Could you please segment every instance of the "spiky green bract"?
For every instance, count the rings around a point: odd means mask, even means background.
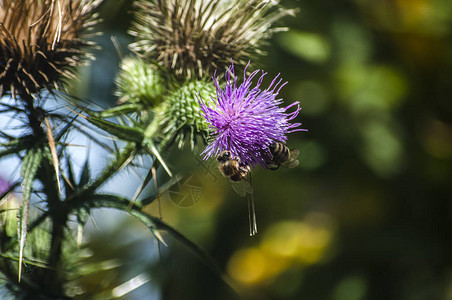
[[[197,98],[200,94],[204,99],[210,99],[215,96],[215,86],[212,82],[208,82],[201,80],[187,82],[173,90],[166,99],[165,103],[158,107],[156,111],[156,119],[159,122],[160,132],[164,138],[161,143],[161,147],[165,147],[174,142],[182,149],[186,140],[188,140],[192,149],[193,149],[198,135],[205,139],[208,134],[208,124],[205,119],[201,114],[201,109]]]
[[[285,15],[293,15],[295,11],[279,7],[279,0],[269,1],[245,0],[214,0],[210,1],[198,0],[157,0],[153,1],[139,0],[136,3],[136,20],[130,33],[136,37],[137,41],[130,45],[131,50],[147,60],[155,60],[167,69],[172,70],[174,75],[182,81],[192,78],[202,78],[207,74],[211,74],[216,70],[223,71],[230,63],[232,59],[237,66],[245,66],[247,61],[262,53],[262,46],[265,40],[273,33],[284,28],[272,28],[273,23]]]
[[[84,49],[87,45],[92,47],[93,43],[82,39],[82,34],[90,30],[95,22],[95,15],[93,11],[102,0],[70,0],[66,1],[44,0],[40,1],[30,0],[15,1],[11,0],[2,0],[0,4],[0,97],[7,93],[11,93],[14,99],[18,94],[20,98],[33,97],[43,89],[57,89],[64,85],[65,80],[74,79],[74,67],[84,63],[89,56]]]
[[[125,58],[121,64],[121,68],[116,80],[117,88],[117,94],[120,98],[118,103],[129,103],[140,104],[146,107],[151,107],[157,104],[161,101],[161,96],[164,86],[163,81],[154,66],[145,62],[138,58]]]

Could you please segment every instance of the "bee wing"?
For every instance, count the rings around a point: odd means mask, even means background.
[[[281,163],[281,166],[288,168],[293,168],[297,166],[298,166],[299,162],[296,158],[299,156],[300,151],[297,149],[290,150],[288,161]]]
[[[283,166],[287,168],[293,168],[299,165],[299,160],[291,160],[293,161],[288,161],[281,164],[281,166]]]
[[[292,161],[297,160],[295,159],[299,156],[300,152],[299,149],[292,149],[291,151],[290,149],[290,153],[289,156],[288,161]]]
[[[238,194],[243,197],[246,196],[247,193],[253,193],[253,190],[251,184],[247,181],[246,180],[236,181],[229,180],[230,184],[231,182],[232,187],[236,192]]]

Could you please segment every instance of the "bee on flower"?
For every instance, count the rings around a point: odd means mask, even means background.
[[[212,141],[202,153],[205,159],[216,155],[220,171],[231,183],[234,189],[242,196],[249,195],[248,201],[250,230],[250,236],[257,234],[257,228],[250,174],[251,169],[259,165],[264,168],[275,170],[281,166],[294,167],[299,164],[297,158],[299,152],[297,149],[289,150],[285,144],[288,133],[307,130],[300,128],[301,123],[290,123],[297,116],[301,109],[298,101],[281,107],[283,100],[277,96],[284,84],[278,74],[265,89],[260,88],[266,74],[263,70],[254,87],[253,80],[261,70],[256,70],[247,77],[246,72],[249,64],[244,68],[243,83],[238,83],[233,64],[229,67],[225,75],[225,82],[223,86],[220,85],[218,76],[214,76],[213,80],[216,88],[216,98],[206,99],[199,96],[201,110],[211,131]]]
[[[247,165],[253,168],[258,165],[266,169],[272,158],[272,146],[276,143],[285,143],[287,139],[287,134],[298,131],[308,131],[299,127],[302,123],[291,123],[297,116],[301,109],[298,101],[282,107],[283,102],[282,98],[277,98],[280,90],[286,83],[281,83],[282,79],[277,75],[266,89],[262,89],[261,85],[266,73],[262,72],[254,87],[253,80],[261,70],[256,70],[247,77],[246,73],[249,63],[243,72],[243,82],[238,84],[233,65],[229,67],[226,73],[224,87],[220,85],[218,75],[213,78],[216,88],[216,99],[199,99],[202,112],[212,132],[213,141],[203,150],[204,159],[217,155],[223,151],[227,150],[231,152],[232,156],[239,158],[242,165]]]

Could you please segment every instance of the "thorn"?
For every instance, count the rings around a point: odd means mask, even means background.
[[[77,232],[77,247],[80,248],[82,244],[83,232],[83,225],[79,223],[78,225]]]
[[[168,247],[168,246],[164,240],[163,239],[163,238],[158,230],[155,229],[152,231],[155,237],[163,244],[167,247]]]
[[[84,115],[81,115],[83,114],[77,112],[73,110],[67,106],[64,107],[66,108],[72,112],[85,119],[88,119],[88,117]]]
[[[47,134],[49,147],[50,149],[54,167],[55,171],[56,179],[57,180],[58,192],[61,193],[61,186],[59,176],[59,161],[54,139],[51,126],[49,121],[47,117],[44,120],[46,127]]]
[[[18,281],[20,284],[21,279],[22,265],[23,255],[23,251],[20,251],[19,260],[19,264],[18,277]]]

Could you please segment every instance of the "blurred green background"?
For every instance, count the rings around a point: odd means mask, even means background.
[[[272,77],[279,73],[288,83],[279,94],[288,102],[300,101],[303,109],[298,119],[309,132],[289,134],[288,146],[300,149],[300,167],[275,171],[258,169],[252,173],[259,233],[254,237],[248,237],[247,201],[237,195],[216,170],[215,162],[207,162],[196,168],[200,159],[189,151],[172,151],[167,158],[174,170],[194,175],[181,189],[183,195],[169,194],[160,199],[163,219],[196,243],[214,258],[244,299],[324,299],[343,300],[378,299],[452,299],[452,239],[449,233],[452,226],[452,2],[448,0],[405,0],[281,1],[286,8],[300,8],[295,18],[287,17],[277,25],[290,27],[289,31],[276,34],[269,42],[266,56],[252,63],[251,68],[262,68]],[[156,255],[157,245],[147,230],[135,220],[126,218],[92,232],[87,242],[94,254],[93,258],[120,261],[119,267],[86,280],[85,286],[98,290],[119,285],[126,279],[145,273],[149,281],[128,296],[132,299],[236,299],[241,298],[198,258],[171,236],[163,236],[169,247],[160,246],[160,256]],[[113,78],[118,69],[119,57],[110,40],[110,36],[117,36],[125,52],[132,39],[126,33],[131,21],[131,1],[105,1],[99,9],[103,21],[99,26],[104,34],[97,38],[102,47],[82,84],[80,92],[104,105],[115,102]],[[146,208],[156,215],[158,206],[153,204]]]

